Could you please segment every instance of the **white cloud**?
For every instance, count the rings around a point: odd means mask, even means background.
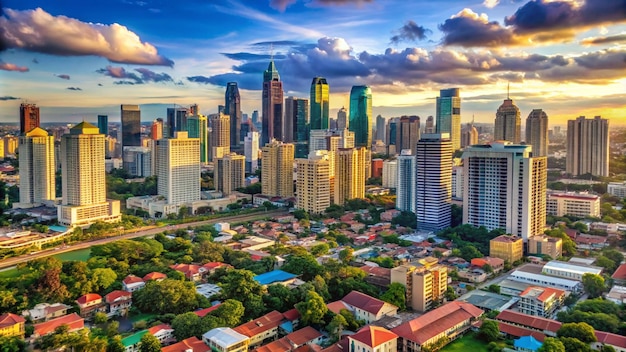
[[[484,0],[483,5],[484,6],[488,8],[492,8],[496,7],[499,3],[501,1],[497,0]]]

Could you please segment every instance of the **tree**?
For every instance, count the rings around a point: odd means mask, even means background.
[[[94,316],[94,323],[97,324],[103,324],[107,322],[108,318],[106,313],[100,312],[96,312]]]
[[[455,291],[455,289],[451,286],[447,286],[446,291],[444,295],[446,301],[451,301],[455,300],[458,296]]]
[[[308,291],[306,296],[306,300],[295,305],[297,310],[301,315],[302,323],[306,325],[313,324],[317,324],[322,322],[324,316],[328,310],[328,309],[322,297],[314,291]]]
[[[595,265],[604,268],[606,272],[613,273],[615,269],[616,269],[618,264],[617,265],[614,261],[603,255],[601,255],[595,260]]]
[[[238,326],[241,322],[241,320],[244,315],[245,309],[243,305],[240,301],[233,299],[228,299],[222,303],[212,314],[220,319],[223,325],[229,327],[233,327]]]
[[[591,352],[592,350],[588,344],[576,338],[572,337],[562,337],[558,339],[562,342],[562,343],[566,352]]]
[[[624,256],[618,250],[612,249],[606,249],[603,251],[603,255],[619,265],[623,260],[624,262]]]
[[[478,336],[482,341],[489,342],[496,341],[498,338],[500,333],[499,328],[498,322],[491,320],[485,320],[479,329]]]
[[[575,338],[585,343],[589,343],[597,341],[594,328],[588,324],[584,322],[578,323],[564,323],[561,327],[557,332],[557,337],[568,337]]]
[[[348,326],[348,324],[346,320],[342,315],[338,314],[333,317],[333,318],[329,324],[328,323],[327,329],[330,334],[332,339],[336,341],[340,339],[341,335],[343,329]]]
[[[388,288],[388,289],[384,294],[380,296],[380,299],[388,303],[392,304],[396,306],[401,310],[406,310],[406,303],[405,286],[400,283],[391,283]]]
[[[174,336],[176,337],[177,341],[181,341],[190,337],[195,336],[197,337],[202,335],[206,331],[202,330],[201,319],[199,316],[192,312],[188,312],[176,316],[172,322],[171,326],[174,330]]]
[[[604,345],[600,350],[600,352],[616,352],[615,348],[609,345]]]
[[[161,350],[161,345],[159,341],[155,336],[150,333],[146,333],[141,337],[140,341],[139,352],[160,352]]]
[[[122,344],[121,340],[121,336],[117,335],[109,340],[106,350],[106,352],[125,352],[126,350],[125,346]]]
[[[313,256],[318,257],[324,255],[328,253],[330,249],[330,246],[326,243],[322,243],[311,247],[310,252]]]
[[[605,285],[604,278],[599,275],[589,273],[585,273],[582,278],[582,283],[585,290],[589,295],[590,298],[596,298],[601,296],[605,289]]]
[[[339,252],[339,259],[345,264],[347,264],[352,260],[354,251],[352,247],[347,247]]]
[[[0,336],[0,352],[21,352],[26,350],[26,344],[23,340],[18,337],[6,337]]]
[[[544,340],[542,345],[537,352],[567,352],[565,351],[565,347],[563,344],[559,339],[550,337],[546,337]]]
[[[408,211],[403,211],[398,215],[392,219],[391,223],[395,225],[397,225],[414,229],[418,228],[417,227],[417,219],[416,215],[412,212]]]
[[[109,268],[97,268],[92,271],[90,280],[92,289],[93,291],[97,291],[99,292],[108,288],[115,282],[117,278],[117,274],[113,270]]]
[[[292,273],[292,274],[301,275],[301,279],[304,281],[309,281],[313,279],[316,275],[320,275],[324,273],[324,268],[319,264],[314,256],[310,254],[303,255],[293,255],[289,257],[284,265],[283,264],[282,270]]]
[[[500,286],[499,286],[496,284],[492,284],[488,287],[488,291],[499,294],[500,292]]]
[[[199,303],[194,284],[190,282],[168,279],[161,281],[150,281],[143,289],[133,293],[133,301],[138,308],[143,312],[148,312],[160,314],[172,313],[177,314],[194,310],[199,307]]]

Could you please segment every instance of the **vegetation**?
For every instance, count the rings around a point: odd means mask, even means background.
[[[564,323],[575,323],[584,322],[590,325],[596,330],[622,334],[626,334],[626,310],[622,307],[610,301],[599,298],[580,302],[566,311],[559,312],[557,316],[558,320]]]
[[[464,224],[456,227],[452,227],[441,231],[438,236],[452,241],[456,247],[455,256],[459,256],[466,260],[470,261],[471,259],[481,257],[489,254],[489,240],[505,233],[499,229],[489,231],[484,227],[476,227],[468,224]]]

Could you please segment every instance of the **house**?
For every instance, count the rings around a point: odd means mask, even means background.
[[[522,336],[514,341],[515,351],[526,352],[535,352],[539,350],[542,346],[542,342],[538,341],[538,340],[531,336]]]
[[[75,301],[79,308],[80,312],[80,316],[86,319],[92,318],[94,314],[98,312],[106,312],[106,306],[102,298],[99,294],[94,293],[90,293],[80,297]]]
[[[217,269],[224,268],[232,268],[232,266],[228,264],[220,262],[208,262],[201,266],[206,270],[206,275],[209,275],[214,274]]]
[[[162,324],[155,326],[148,329],[148,332],[157,338],[161,344],[161,345],[168,344],[172,342],[177,341],[176,340],[173,334],[174,330],[169,324]]]
[[[134,292],[144,287],[145,287],[145,283],[143,279],[137,276],[133,275],[129,275],[124,279],[122,281],[122,289],[128,292]]]
[[[486,265],[489,265],[494,273],[498,273],[504,269],[504,260],[500,258],[490,257],[484,257],[482,258],[475,258],[471,260],[471,264],[472,266],[476,266],[482,268]]]
[[[10,313],[5,313],[0,316],[0,336],[10,337],[17,336],[24,336],[25,330],[25,319],[18,315]]]
[[[483,314],[482,310],[469,303],[455,301],[446,304],[427,313],[419,317],[404,323],[390,330],[399,336],[398,343],[398,350],[407,351],[420,351],[423,346],[430,346],[444,339],[453,340],[465,333]]]
[[[152,272],[148,274],[147,274],[143,277],[143,281],[146,283],[149,281],[153,280],[157,281],[161,281],[167,278],[167,275],[163,273],[157,272]]]
[[[565,297],[565,291],[553,288],[531,286],[520,294],[520,300],[518,304],[518,310],[522,313],[542,317],[553,318],[563,304]]]
[[[217,295],[221,291],[221,287],[215,284],[205,283],[207,284],[204,284],[196,285],[196,292],[201,295],[209,299],[213,296]]]
[[[68,310],[72,308],[71,306],[60,303],[48,304],[50,303],[41,303],[36,305],[33,309],[21,312],[24,317],[30,317],[31,321],[34,322],[47,321],[54,318],[66,315]]]
[[[125,316],[132,305],[132,293],[127,291],[119,290],[115,290],[106,295],[105,296],[105,301],[108,307],[108,316]]]
[[[199,317],[201,318],[205,316],[211,312],[216,310],[217,309],[218,309],[221,304],[217,304],[210,307],[199,310],[192,312],[195,314]]]
[[[68,325],[68,331],[72,332],[80,330],[84,328],[84,319],[75,313],[67,315],[49,320],[49,321],[33,325],[34,331],[30,338],[36,338],[47,335],[52,333],[59,327],[64,325]]]
[[[122,345],[125,347],[125,352],[138,352],[140,348],[141,344],[141,339],[145,334],[149,333],[148,330],[143,330],[126,337],[121,340]]]
[[[365,326],[353,335],[349,335],[348,338],[350,348],[355,351],[368,352],[381,351],[388,352],[397,351],[397,345],[398,335],[382,327],[374,326]]]
[[[285,335],[295,331],[298,328],[301,316],[300,312],[294,308],[282,313],[284,318],[282,323],[279,326],[279,332],[281,335]]]
[[[358,291],[352,291],[344,297],[343,297],[341,301],[346,304],[355,316],[357,320],[364,320],[368,324],[380,319],[384,316],[395,316],[397,313],[398,307],[360,292]]]
[[[163,352],[211,352],[210,348],[201,340],[194,336],[194,337],[189,338],[175,344],[165,347],[160,350]]]
[[[275,339],[278,334],[278,326],[282,323],[284,318],[283,314],[277,311],[272,311],[258,318],[238,326],[233,329],[236,332],[249,338],[249,346],[252,347],[261,345],[265,342]]]
[[[621,264],[616,270],[611,277],[616,285],[626,285],[626,264]]]
[[[210,350],[216,352],[247,352],[250,339],[246,336],[239,333],[230,328],[218,327],[220,328],[215,328],[205,333],[202,337],[202,341],[209,346]]]
[[[365,265],[358,268],[367,274],[364,280],[369,283],[378,287],[386,288],[390,285],[391,279],[391,269],[387,268],[378,267],[374,266]]]
[[[308,326],[287,335],[287,336],[260,347],[255,350],[255,352],[285,352],[298,351],[305,346],[319,343],[323,335],[315,329],[309,326]]]
[[[207,271],[207,269],[201,266],[193,264],[176,264],[174,265],[170,265],[170,268],[175,270],[184,274],[185,277],[191,281],[196,282],[201,281],[204,275]]]
[[[293,283],[296,279],[297,275],[293,274],[280,270],[275,270],[262,274],[254,276],[254,280],[263,286],[273,284],[279,283],[285,285],[289,285]]]

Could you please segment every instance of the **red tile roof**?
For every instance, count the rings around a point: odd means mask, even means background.
[[[352,291],[342,299],[342,301],[352,306],[363,310],[372,314],[377,315],[381,310],[386,302],[357,291]]]
[[[506,323],[502,322],[498,322],[500,332],[517,337],[531,336],[538,340],[538,341],[543,342],[546,336],[542,333],[537,331]]]
[[[544,302],[554,296],[565,296],[565,291],[558,289],[543,287],[529,286],[518,296],[523,297],[534,291],[541,291],[541,293],[535,298],[540,301]]]
[[[497,315],[496,320],[507,322],[520,325],[531,328],[541,331],[547,331],[555,333],[558,331],[562,324],[558,321],[525,314],[509,310],[504,310]]]
[[[7,328],[19,323],[24,323],[25,319],[22,317],[18,315],[10,313],[5,313],[1,315],[0,316],[0,329],[2,329]]]
[[[287,339],[285,337],[278,340],[272,342],[263,346],[261,346],[254,350],[254,352],[288,352],[292,350],[292,347]]]
[[[102,302],[102,298],[99,294],[95,293],[90,293],[80,297],[76,300],[77,304],[82,305],[83,305],[100,300]]]
[[[156,336],[157,333],[162,330],[173,330],[171,326],[168,324],[159,324],[161,325],[157,325],[148,329],[149,333],[155,336]]]
[[[390,341],[398,338],[398,335],[382,327],[374,326],[366,326],[359,330],[356,334],[349,336],[349,339],[353,339],[361,342],[372,348],[375,348],[381,345]]]
[[[145,281],[141,278],[137,276],[133,275],[128,275],[123,281],[124,284],[129,285],[131,284],[144,282]]]
[[[612,278],[616,280],[626,280],[626,264],[621,264],[612,275]]]
[[[283,319],[283,314],[277,311],[272,311],[258,318],[236,327],[232,330],[249,337],[252,337],[264,332],[270,330],[279,326]]]
[[[225,263],[219,262],[209,262],[205,264],[202,267],[210,271],[213,270],[218,269],[216,268],[227,267],[231,265]]]
[[[211,312],[216,310],[222,304],[218,304],[213,306],[203,309],[192,312],[201,318],[205,316]]]
[[[167,278],[167,275],[163,273],[157,272],[152,272],[150,273],[145,275],[143,278],[144,281],[154,280],[158,280]]]
[[[73,313],[52,320],[34,325],[34,334],[39,336],[43,336],[52,333],[56,328],[60,326],[67,325],[70,331],[78,330],[84,328],[84,319],[77,314]]]
[[[336,343],[322,350],[321,352],[344,352],[343,348],[342,348],[340,343]],[[345,352],[347,352],[346,350]]]
[[[427,342],[434,337],[465,321],[477,318],[484,313],[482,310],[469,303],[455,301],[446,304],[438,308],[408,322],[402,324],[391,330],[395,333],[406,340],[412,341],[420,345]]]
[[[293,321],[299,319],[301,316],[300,312],[297,309],[293,308],[293,309],[283,312],[283,315],[286,320]]]
[[[344,302],[340,300],[341,301],[336,301],[328,303],[327,306],[328,310],[329,310],[336,314],[340,314],[340,311],[343,309],[349,310],[349,308]]]
[[[379,267],[377,267],[365,265],[360,267],[359,268],[370,276],[381,277],[390,279],[391,275],[391,269]]]
[[[305,327],[287,335],[285,338],[292,342],[296,346],[300,346],[305,344],[322,336],[323,336],[319,331],[309,326]]]
[[[105,300],[107,303],[111,303],[115,301],[120,299],[125,300],[131,299],[132,297],[132,293],[130,292],[125,291],[121,290],[115,290],[106,295],[105,296]]]
[[[170,265],[170,269],[171,268],[182,273],[188,278],[190,278],[195,275],[200,273],[201,266],[193,264],[177,264],[175,265]]]
[[[191,350],[194,352],[209,352],[210,348],[201,340],[196,337],[191,337],[175,344],[165,347],[160,350],[163,352],[185,352]]]
[[[618,347],[622,349],[626,349],[626,336],[619,335],[600,331],[595,331],[596,339],[601,343]]]

